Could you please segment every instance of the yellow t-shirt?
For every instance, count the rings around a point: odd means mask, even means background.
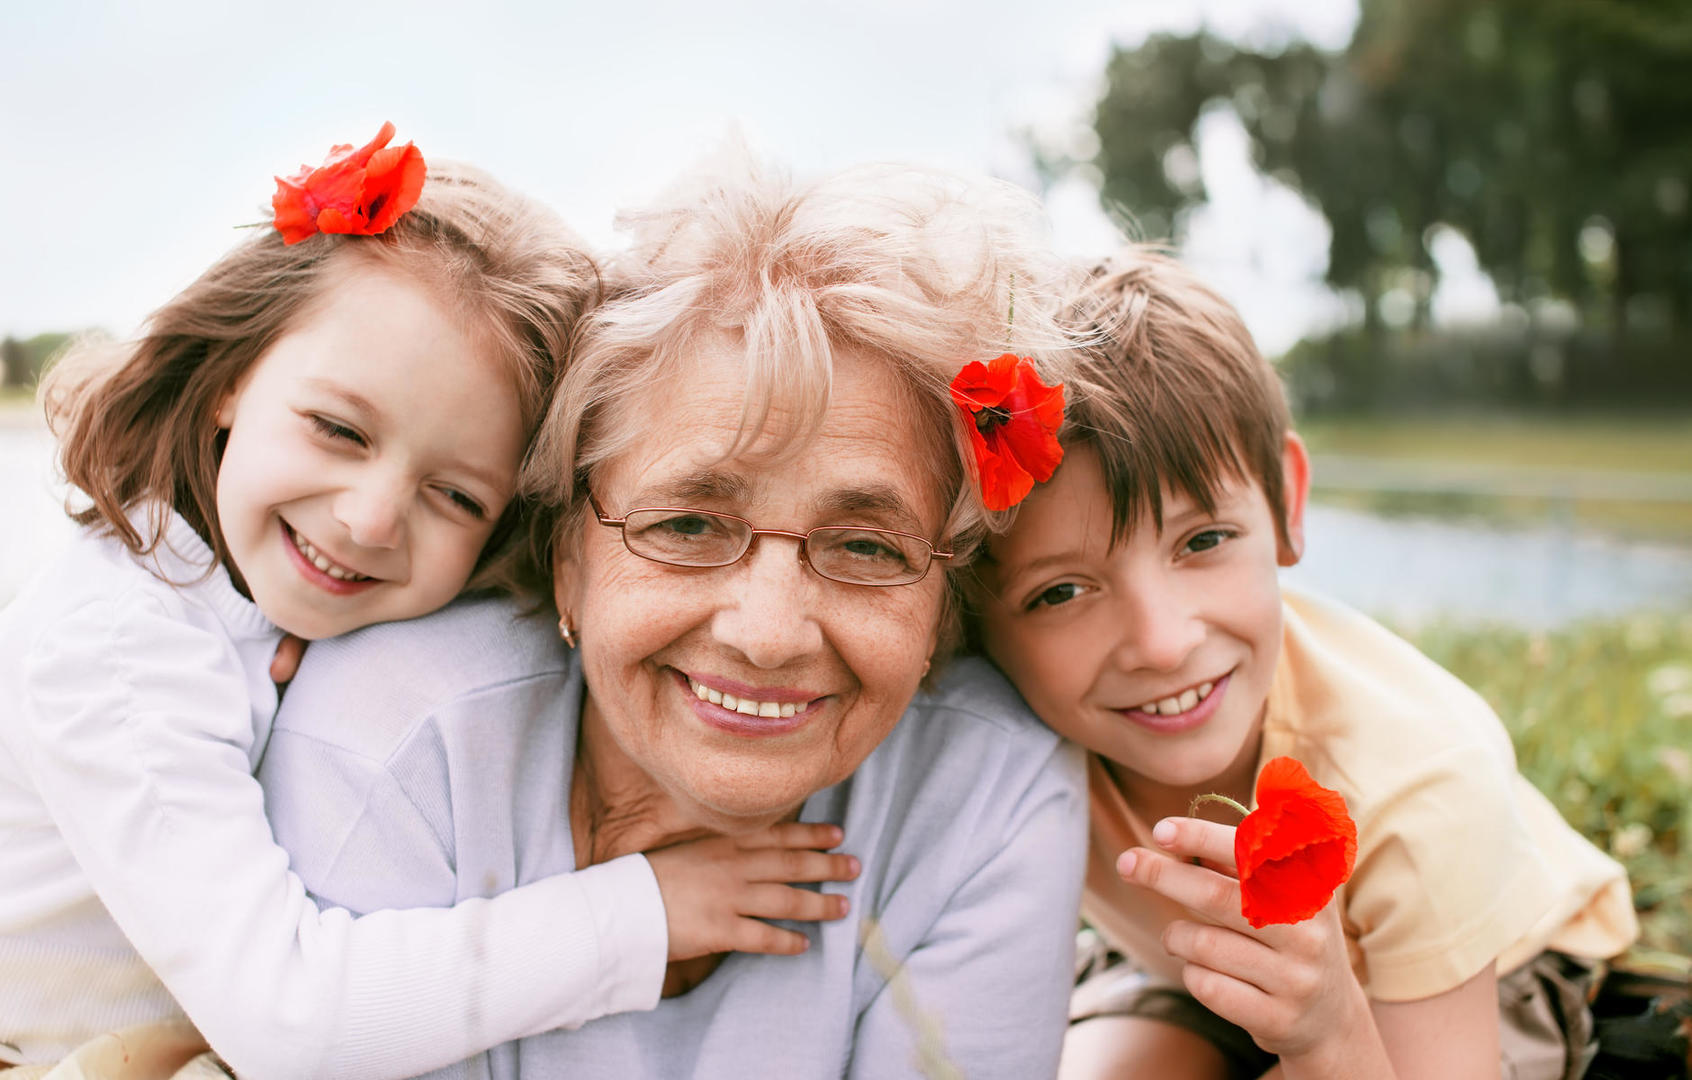
[[[1375,622],[1334,602],[1283,589],[1284,628],[1281,654],[1268,700],[1259,765],[1282,754],[1301,760],[1317,782],[1342,793],[1359,828],[1354,876],[1339,892],[1353,967],[1368,996],[1381,1001],[1415,1001],[1451,990],[1495,960],[1501,976],[1548,948],[1591,958],[1613,957],[1633,942],[1638,930],[1624,869],[1576,833],[1517,770],[1510,736],[1478,694]],[[1180,965],[1163,951],[1159,937],[1170,919],[1194,917],[1180,906],[1123,882],[1114,871],[1115,857],[1130,846],[1149,846],[1149,828],[1129,806],[1100,759],[1090,756],[1091,837],[1083,913],[1108,941],[1156,974],[1178,981]]]

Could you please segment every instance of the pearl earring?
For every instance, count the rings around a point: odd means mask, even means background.
[[[565,645],[573,650],[578,644],[576,630],[571,623],[570,616],[566,614],[559,620],[559,634]]]

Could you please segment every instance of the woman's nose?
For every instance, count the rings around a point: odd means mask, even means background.
[[[739,652],[753,667],[773,669],[818,652],[823,646],[823,633],[814,611],[820,586],[830,586],[801,563],[791,538],[759,535],[747,555],[723,575],[721,603],[712,620],[712,631],[717,640]]]
[[[332,515],[345,527],[352,542],[362,547],[384,549],[396,548],[403,541],[405,529],[405,499],[397,489],[398,485],[377,478],[363,483],[347,487],[336,496],[332,504]]]

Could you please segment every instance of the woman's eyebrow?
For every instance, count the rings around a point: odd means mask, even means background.
[[[641,490],[636,497],[640,505],[659,505],[688,506],[698,502],[743,502],[750,497],[750,486],[744,478],[735,474],[710,469],[668,480]]]
[[[901,529],[915,533],[921,529],[921,521],[896,489],[885,485],[874,485],[866,487],[839,489],[828,492],[817,501],[818,510],[825,516],[840,516],[861,515],[877,517],[898,525]]]

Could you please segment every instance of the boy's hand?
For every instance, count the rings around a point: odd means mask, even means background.
[[[645,853],[663,896],[669,933],[669,960],[676,961],[727,951],[793,955],[803,952],[810,943],[803,934],[769,925],[763,919],[810,921],[843,919],[850,907],[845,897],[791,887],[792,882],[852,881],[860,871],[859,861],[853,856],[827,852],[844,838],[840,827],[828,824],[787,823],[741,837],[711,837]]]
[[[296,674],[302,659],[307,642],[297,636],[285,633],[279,641],[269,668],[269,674],[272,682],[278,685],[279,690],[284,689]]]
[[[1367,999],[1352,970],[1337,905],[1332,901],[1317,916],[1296,924],[1252,928],[1242,916],[1239,885],[1234,875],[1234,827],[1190,818],[1169,818],[1158,823],[1152,836],[1163,851],[1135,848],[1123,853],[1116,867],[1127,882],[1144,887],[1180,904],[1208,922],[1177,920],[1166,926],[1162,941],[1169,954],[1185,962],[1182,980],[1190,993],[1213,1012],[1247,1030],[1264,1050],[1282,1056],[1285,1075],[1392,1076]],[[1306,1070],[1298,1065],[1318,1062],[1323,1067]]]

